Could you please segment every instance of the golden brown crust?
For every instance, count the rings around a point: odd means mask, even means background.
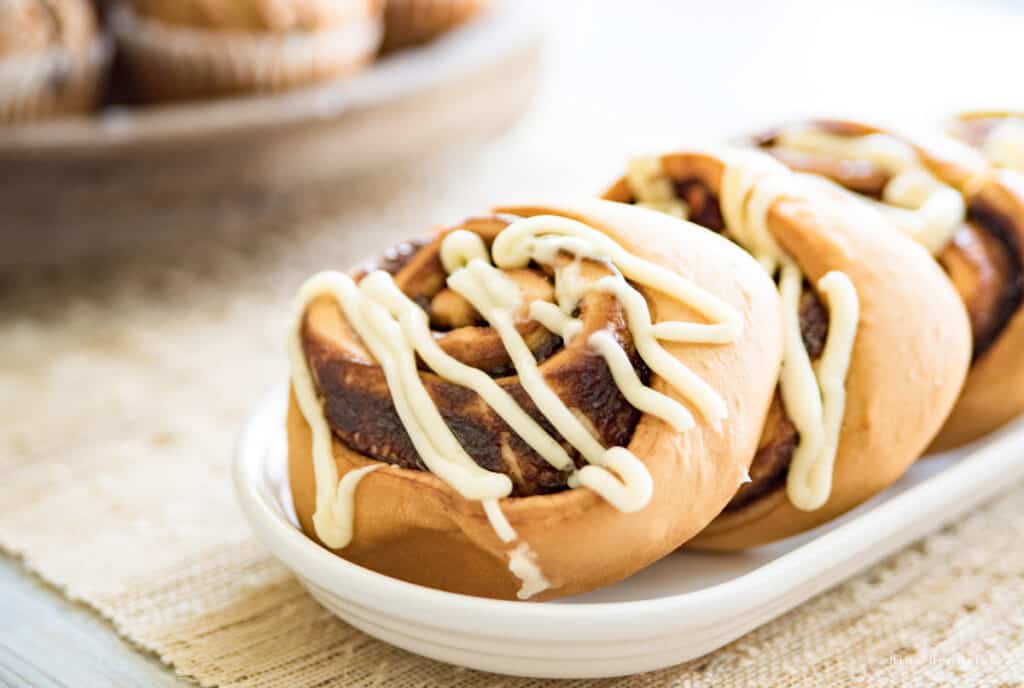
[[[96,18],[91,4],[86,0],[0,0],[0,58],[43,53],[52,48],[62,48],[74,53],[80,53],[91,47],[97,36]]]
[[[327,31],[341,27],[355,19],[360,19],[367,11],[357,3],[341,3],[334,0],[128,0],[138,13],[150,19],[156,19],[173,25],[216,30],[255,32],[308,32]],[[379,13],[382,0],[366,0],[374,8],[371,13]]]
[[[776,290],[754,261],[724,239],[656,212],[593,199],[561,205],[507,208],[500,210],[518,215],[557,214],[579,219],[608,234],[635,255],[675,269],[740,310],[745,330],[734,344],[718,346],[666,344],[666,348],[721,394],[730,414],[719,433],[700,420],[696,428],[681,435],[653,416],[642,416],[628,447],[647,466],[654,481],[652,502],[639,513],[621,513],[590,490],[580,489],[545,495],[502,500],[502,509],[522,539],[537,553],[542,571],[554,587],[534,599],[548,599],[582,592],[618,581],[667,554],[702,529],[727,504],[751,460],[775,384],[781,357],[781,335]],[[497,598],[514,598],[520,582],[508,571],[508,546],[499,542],[478,503],[462,499],[433,474],[389,466],[366,475],[357,491],[354,541],[340,555],[359,564],[397,578],[445,590]],[[309,428],[292,403],[288,423],[290,479],[296,510],[304,531],[313,538],[314,491]],[[690,319],[693,315],[685,306],[657,292],[644,290],[657,320]],[[341,474],[370,462],[335,441],[335,460]],[[651,385],[666,394],[677,395],[657,377]]]
[[[1013,309],[1001,330],[974,362],[959,400],[945,426],[928,451],[945,451],[978,439],[1024,413],[1024,305],[1019,301],[1008,306]],[[1018,290],[1022,289],[1020,267],[1024,262],[1024,176],[1013,170],[995,170],[976,157],[964,154],[961,149],[945,150],[932,148],[925,143],[916,146],[937,177],[959,189],[974,214],[989,214],[987,225],[998,227],[1003,239],[1010,247],[1016,262],[1017,274],[1013,276]]]
[[[1012,170],[995,171],[976,151],[943,137],[923,138],[862,123],[815,120],[809,123],[841,135],[889,134],[913,146],[928,169],[941,180],[960,191],[968,208],[967,221],[939,257],[968,306],[973,326],[975,358],[959,401],[929,451],[941,451],[952,449],[979,438],[1024,413],[1024,335],[1024,310],[1022,306],[1024,250],[1024,177]],[[978,112],[966,121],[984,122],[1000,113]],[[772,132],[757,138],[761,145],[770,144]],[[842,183],[854,190],[860,190],[843,178]]]
[[[960,446],[995,430],[1024,412],[1024,312],[1024,308],[1018,306],[996,339],[980,357],[974,361],[965,385],[953,412],[931,447],[930,451],[942,451]],[[1012,219],[1014,235],[1022,262],[1024,262],[1024,176],[1009,170],[1000,170],[973,192],[970,202],[990,207],[1004,217]]]
[[[796,260],[812,285],[831,269],[845,272],[857,289],[861,315],[846,385],[847,403],[834,470],[831,497],[821,509],[802,512],[790,504],[782,488],[722,515],[688,545],[698,548],[732,550],[759,545],[811,529],[851,509],[894,482],[922,452],[942,425],[960,390],[970,358],[970,332],[964,307],[945,275],[925,250],[902,236],[895,236],[876,213],[867,212],[859,202],[837,194],[830,205],[796,198],[778,200],[769,212],[769,229],[785,251]],[[674,180],[700,179],[717,197],[725,164],[713,155],[695,154],[671,154],[661,158],[664,171]],[[606,193],[606,198],[622,201],[632,200],[622,179]]]
[[[527,315],[533,301],[554,302],[552,277],[540,267],[502,270],[521,290],[522,304],[515,314],[515,327],[533,354],[546,384],[588,427],[604,446],[622,446],[629,441],[640,415],[615,385],[607,363],[587,345],[589,335],[599,330],[611,332],[630,360],[638,376],[645,382],[650,375],[636,352],[621,304],[612,295],[596,292],[584,295],[578,305],[581,330],[568,344]],[[373,459],[408,468],[426,469],[396,411],[383,372],[365,349],[354,330],[347,326],[333,298],[326,295],[309,304],[301,333],[305,356],[317,382],[328,422],[335,435],[351,449]],[[522,388],[504,344],[495,330],[487,326],[469,302],[445,285],[447,276],[440,258],[442,243],[451,232],[460,229],[476,233],[488,246],[516,217],[509,216],[473,218],[440,231],[413,251],[407,251],[401,263],[385,259],[397,287],[426,311],[431,321],[452,321],[454,308],[462,324],[451,329],[433,330],[438,348],[459,361],[486,373],[559,442],[565,443]],[[513,497],[565,490],[569,471],[555,468],[516,435],[502,417],[474,392],[430,373],[423,367],[423,385],[461,445],[479,466],[508,475],[513,483]],[[578,269],[592,280],[610,274],[606,264],[581,259]],[[353,276],[357,282],[365,276],[362,272]]]

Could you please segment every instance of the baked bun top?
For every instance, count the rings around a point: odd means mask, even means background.
[[[555,441],[577,455],[571,468],[581,488],[495,500],[514,537],[504,540],[485,499],[470,498],[467,489],[419,452],[430,471],[392,465],[365,474],[355,495],[353,528],[348,542],[335,540],[315,523],[317,475],[315,470],[309,415],[293,413],[289,426],[292,487],[303,528],[350,560],[399,578],[449,590],[496,597],[516,597],[525,584],[508,566],[523,545],[548,583],[535,598],[568,595],[612,583],[664,556],[704,527],[726,504],[746,474],[777,376],[781,350],[778,301],[771,283],[751,257],[726,240],[693,225],[647,210],[591,199],[562,204],[497,208],[496,216],[517,218],[489,246],[500,269],[509,271],[578,250],[590,257],[571,261],[553,276],[555,292],[577,285],[571,266],[606,260],[622,275],[604,285],[619,299],[629,300],[621,284],[635,289],[650,318],[646,327],[633,302],[625,319],[644,365],[652,367],[645,388],[693,415],[688,427],[658,402],[641,414],[620,447],[606,450],[605,477],[595,479],[602,464],[555,426],[554,416],[545,409]],[[332,362],[351,351],[351,340],[339,325],[341,315],[336,301],[320,298],[308,291],[301,323],[302,360],[308,363],[330,419],[332,397],[347,379]],[[335,481],[363,467],[380,466],[388,457],[371,458],[335,430],[331,450]],[[466,389],[456,405],[430,386],[437,374],[422,371],[418,374],[459,442],[478,429],[461,429],[451,408],[472,408],[483,398]],[[542,376],[569,358],[604,358],[592,331],[586,342],[572,343],[537,364]],[[444,564],[423,569],[421,545],[428,542],[461,565]],[[378,272],[356,276],[360,288],[376,293],[385,279]],[[627,386],[621,379],[604,380],[594,392],[610,397]],[[459,269],[469,270],[466,260],[455,260],[447,283],[457,285]],[[556,251],[544,251],[544,238],[571,239]],[[699,386],[680,385],[675,373],[682,366]],[[492,378],[503,383],[510,377],[526,388],[522,369],[516,375]],[[652,352],[651,331],[665,356]],[[587,240],[596,252],[571,242]],[[717,402],[694,391],[708,389]],[[507,476],[515,472],[497,470],[490,475]]]
[[[842,386],[845,400],[833,456],[830,489],[824,503],[796,506],[792,499],[792,477],[767,490],[737,508],[728,509],[692,543],[697,546],[720,549],[737,549],[761,544],[810,529],[852,508],[895,481],[929,444],[950,410],[962,385],[970,358],[970,333],[963,305],[942,270],[921,246],[892,230],[878,213],[840,189],[820,184],[809,185],[757,152],[725,152],[719,154],[684,152],[656,158],[656,171],[690,201],[688,211],[713,229],[748,239],[727,210],[737,200],[747,215],[744,219],[767,233],[746,244],[756,253],[772,242],[779,264],[794,263],[806,280],[805,293],[810,292],[829,307],[829,336],[836,325],[836,314],[822,286],[827,274],[842,273],[853,287],[859,307],[855,336]],[[737,188],[727,189],[727,177],[746,165],[762,176],[739,199],[730,197]],[[627,202],[637,201],[628,179],[623,178],[606,193],[606,198]],[[806,329],[795,336],[795,345],[811,353]],[[827,422],[828,386],[821,386]],[[820,379],[821,358],[814,362]],[[782,397],[788,399],[782,378]]]
[[[795,170],[814,173],[837,182],[886,215],[895,231],[901,231],[926,246],[947,272],[967,309],[973,336],[972,370],[957,406],[933,446],[934,451],[952,448],[992,431],[1024,411],[1024,363],[1018,353],[1024,339],[1024,178],[1016,170],[996,168],[977,150],[940,133],[908,133],[855,122],[831,120],[809,120],[775,128],[753,139],[761,148]],[[1007,118],[1005,130],[993,142],[994,149],[981,146],[997,166],[1009,163],[1024,150],[1020,122]],[[991,116],[963,122],[995,135]]]

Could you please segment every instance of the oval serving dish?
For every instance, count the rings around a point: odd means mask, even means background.
[[[394,580],[341,559],[311,541],[296,526],[287,480],[284,422],[286,394],[281,388],[257,408],[242,430],[235,459],[234,476],[237,498],[257,537],[289,568],[316,599],[340,618],[372,636],[412,652],[457,665],[503,674],[552,678],[587,678],[617,676],[664,668],[704,655],[756,628],[894,552],[1024,478],[1024,421],[1018,422],[977,446],[918,463],[897,485],[836,521],[800,536],[741,554],[721,555],[679,551],[629,579],[599,591],[550,603],[506,602],[453,594]]]

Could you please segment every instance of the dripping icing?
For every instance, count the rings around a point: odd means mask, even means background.
[[[522,542],[509,553],[509,569],[521,582],[521,586],[517,593],[517,597],[522,600],[526,600],[541,592],[550,588],[551,584],[544,575],[538,564],[536,553],[532,550],[526,542]]]
[[[791,192],[798,179],[779,164],[757,153],[736,153],[729,159],[721,186],[723,214],[728,230],[740,244],[751,248],[753,254],[773,274],[778,267],[784,334],[784,358],[780,378],[780,390],[788,413],[800,436],[787,477],[787,496],[792,504],[803,511],[821,508],[831,494],[831,480],[845,406],[845,383],[859,319],[859,305],[856,289],[847,275],[833,270],[822,277],[817,286],[829,310],[829,332],[817,368],[812,364],[803,342],[799,318],[799,302],[805,277],[796,262],[777,245],[768,228],[767,213],[778,199]]]
[[[660,346],[659,338],[677,342],[728,343],[742,332],[742,317],[732,306],[669,270],[630,254],[612,239],[581,222],[557,216],[538,216],[516,221],[499,233],[490,253],[480,236],[462,229],[449,233],[442,242],[440,254],[449,287],[467,299],[497,332],[519,376],[521,385],[545,417],[589,463],[570,475],[569,487],[589,487],[622,512],[638,511],[648,504],[655,488],[645,465],[625,447],[604,448],[589,429],[547,385],[532,353],[515,327],[515,312],[523,305],[518,286],[500,271],[535,262],[552,265],[559,254],[572,254],[573,262],[556,268],[557,306],[534,301],[529,315],[570,342],[582,329],[582,322],[570,316],[582,296],[592,290],[609,292],[622,302],[637,350],[646,363],[717,428],[728,414],[720,395]],[[305,311],[313,300],[324,295],[332,297],[384,373],[398,415],[427,468],[467,499],[479,500],[500,541],[516,542],[517,534],[500,509],[499,499],[512,493],[509,477],[485,470],[473,462],[444,421],[419,378],[416,354],[439,376],[474,390],[543,458],[558,469],[574,469],[568,453],[485,372],[462,363],[445,353],[432,337],[426,313],[397,287],[388,272],[374,271],[357,284],[345,274],[331,271],[312,276],[300,289],[289,347],[293,383],[300,410],[312,429],[314,474],[317,496],[313,527],[326,545],[341,549],[351,540],[352,498],[359,476],[339,482],[331,450],[331,435],[302,346],[301,329]],[[627,400],[679,429],[693,426],[692,414],[676,400],[645,387],[634,372],[621,366],[625,353],[609,332],[596,332],[587,340],[607,361]],[[644,297],[626,282],[626,278],[677,298],[711,322],[707,323],[672,322],[653,323]],[[524,581],[521,593],[529,596],[549,586],[525,542],[510,552],[510,570]],[[580,259],[600,259],[613,268],[613,275],[588,281],[579,274]]]
[[[924,165],[913,147],[887,134],[877,133],[860,136],[842,136],[810,127],[795,127],[781,131],[777,138],[779,147],[840,160],[866,160],[880,167],[890,178],[882,192],[883,203],[870,202],[883,212],[894,226],[926,247],[934,254],[940,253],[966,218],[966,205],[959,191],[941,182]]]
[[[803,510],[815,510],[826,502],[831,492],[831,480],[845,406],[845,383],[859,318],[859,305],[855,287],[844,273],[835,270],[822,277],[817,286],[829,309],[830,325],[822,355],[816,366],[812,363],[803,343],[799,318],[799,301],[805,277],[793,259],[778,245],[768,228],[768,212],[777,200],[792,191],[803,180],[769,157],[756,152],[726,151],[719,155],[726,163],[720,190],[720,202],[729,237],[748,250],[769,274],[777,277],[783,316],[784,358],[780,376],[780,390],[788,413],[800,435],[787,478],[787,496],[794,506]],[[813,186],[803,185],[800,189],[813,194]]]

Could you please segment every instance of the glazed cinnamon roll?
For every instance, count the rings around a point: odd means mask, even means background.
[[[400,579],[449,591],[497,598],[544,599],[587,591],[617,581],[669,553],[706,526],[745,479],[778,374],[782,348],[778,300],[772,283],[749,256],[731,243],[687,222],[620,204],[591,200],[557,206],[504,208],[391,251],[372,269],[314,275],[301,289],[290,345],[292,393],[287,423],[291,490],[301,526],[308,535],[350,561]]]
[[[821,120],[776,129],[758,137],[759,146],[793,169],[822,176],[854,192],[882,211],[893,226],[928,248],[951,277],[969,312],[973,336],[973,365],[960,401],[931,449],[938,451],[953,448],[991,432],[1024,411],[1024,268],[1024,179],[1012,171],[995,169],[968,148],[950,139],[937,138],[925,143],[863,124]]]
[[[605,193],[606,199],[652,207],[690,220],[732,240],[752,254],[778,283],[786,347],[778,386],[750,471],[750,477],[720,514],[689,546],[730,550],[759,545],[813,528],[851,509],[894,482],[928,445],[951,409],[964,379],[970,356],[970,332],[964,308],[950,282],[926,252],[909,240],[890,231],[882,216],[842,191],[810,183],[757,151],[724,150],[717,153],[690,151],[634,160],[627,174]]]
[[[969,112],[958,115],[949,123],[948,130],[952,136],[974,147],[984,154],[991,163],[998,167],[1024,172],[1024,112],[990,110]]]

